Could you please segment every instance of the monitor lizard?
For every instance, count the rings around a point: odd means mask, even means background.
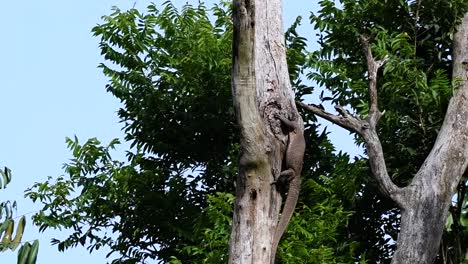
[[[287,178],[285,182],[289,182],[289,186],[287,195],[281,215],[273,238],[271,255],[272,257],[271,263],[274,264],[277,248],[280,240],[292,216],[299,197],[301,177],[300,176],[303,164],[303,160],[305,149],[305,141],[303,131],[299,125],[298,119],[292,121],[276,113],[275,117],[280,120],[283,125],[288,129],[288,143],[285,155],[285,166],[286,170],[282,171],[277,181],[278,182],[280,178]]]

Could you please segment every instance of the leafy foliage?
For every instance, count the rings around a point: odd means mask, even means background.
[[[16,233],[15,230],[15,221],[13,212],[16,210],[16,202],[6,201],[0,203],[0,251],[12,250],[13,251],[17,249],[20,244],[23,244],[18,251],[18,264],[35,264],[36,262],[39,246],[39,240],[34,240],[32,244],[29,242],[23,242],[21,241],[26,223],[26,217],[22,215],[17,223]],[[11,170],[6,167],[0,172],[2,176],[3,182],[0,182],[0,189],[5,188],[11,182]]]
[[[295,216],[294,220],[290,225],[281,245],[280,258],[281,263],[348,263],[355,243],[348,244],[336,241],[337,232],[345,225],[351,213],[343,210],[338,199],[333,194],[332,190],[318,184],[311,179],[306,184],[317,189],[316,196],[323,200],[316,201],[312,209],[303,204],[301,208],[297,208],[302,212]],[[209,205],[200,216],[195,227],[191,243],[182,247],[179,251],[194,263],[218,263],[227,261],[228,245],[232,215],[232,208],[235,197],[231,194],[219,193],[208,198]],[[170,263],[175,264],[184,263],[175,256]]]
[[[125,124],[126,138],[146,151],[160,157],[160,160],[169,165],[177,165],[184,169],[194,166],[204,166],[215,174],[222,174],[220,163],[225,163],[226,154],[237,140],[234,130],[233,113],[231,99],[230,88],[231,44],[232,31],[229,12],[220,6],[214,6],[213,11],[217,17],[214,26],[210,21],[205,7],[201,4],[196,8],[186,4],[180,13],[170,2],[166,2],[164,8],[160,11],[153,5],[149,6],[147,15],[142,15],[135,8],[125,12],[115,9],[113,15],[103,17],[106,23],[93,29],[94,34],[101,38],[100,48],[104,56],[114,67],[104,64],[99,65],[111,81],[107,87],[109,91],[123,101],[125,108],[120,109],[119,116]],[[181,144],[169,144],[177,141]],[[222,184],[222,175],[218,184]],[[201,117],[205,122],[198,122]],[[206,147],[199,148],[200,144]]]
[[[73,233],[63,241],[53,240],[60,252],[72,246],[89,244],[88,248],[91,252],[105,246],[110,246],[111,252],[119,252],[123,257],[114,262],[136,263],[137,260],[153,257],[156,251],[155,244],[160,244],[161,256],[165,251],[165,247],[177,245],[180,241],[168,241],[174,238],[173,231],[184,232],[183,228],[188,220],[183,214],[189,214],[196,209],[185,201],[193,195],[191,191],[195,190],[196,184],[184,185],[185,181],[181,175],[176,175],[170,180],[165,180],[165,172],[150,167],[144,163],[138,164],[143,158],[142,154],[132,154],[132,162],[127,165],[112,159],[110,152],[120,141],[114,140],[104,147],[97,139],[91,139],[81,145],[76,138],[66,140],[74,156],[70,163],[63,166],[69,177],[61,176],[53,182],[36,183],[26,194],[34,201],[38,200],[46,204],[43,210],[33,218],[36,223],[40,223],[40,231],[49,228],[62,228],[72,229]],[[104,231],[106,227],[116,233],[120,233],[119,237],[114,239]],[[179,189],[183,187],[188,189],[184,191],[177,193],[171,189]],[[175,205],[179,208],[186,207],[179,211],[169,210]],[[150,238],[146,237],[151,233],[159,235]]]
[[[119,252],[122,256],[121,260],[131,264],[148,258],[170,259],[177,245],[190,238],[193,221],[206,205],[206,195],[215,191],[233,190],[232,180],[235,174],[235,162],[237,150],[230,93],[231,33],[230,14],[225,3],[211,9],[217,18],[213,23],[208,19],[207,10],[202,4],[197,7],[185,5],[180,12],[170,2],[166,2],[160,11],[152,4],[145,15],[134,9],[123,12],[116,8],[110,16],[103,17],[104,23],[93,29],[94,34],[101,39],[100,47],[104,58],[110,63],[100,65],[110,82],[106,89],[124,102],[125,107],[119,111],[127,136],[140,151],[127,154],[130,162],[127,166],[111,159],[108,153],[110,145],[103,148],[95,138],[80,146],[77,140],[67,140],[75,158],[65,168],[69,177],[61,177],[54,183],[45,182],[34,186],[28,195],[45,203],[47,213],[43,212],[35,217],[35,221],[44,229],[51,227],[71,228],[75,232],[65,241],[55,241],[61,250],[90,241],[90,251],[107,244],[113,252]],[[109,226],[120,236],[113,241],[106,235],[97,237],[96,233]],[[81,188],[79,197],[70,198],[71,189]],[[84,224],[89,224],[89,230],[81,229]],[[65,213],[56,217],[56,211]]]
[[[310,207],[304,204],[298,208],[300,217],[298,212],[293,220],[289,225],[288,230],[281,244],[279,254],[281,263],[349,263],[353,256],[354,248],[357,246],[355,241],[341,241],[337,239],[352,213],[344,210],[340,200],[335,193],[330,182],[329,178],[322,177],[328,184],[322,185],[311,179],[307,180],[304,184],[309,191],[313,191],[314,202],[310,204]]]
[[[103,145],[95,138],[80,144],[77,138],[66,140],[73,157],[64,167],[66,174],[35,185],[27,192],[27,196],[44,204],[43,210],[33,218],[43,231],[49,228],[64,228],[72,231],[66,240],[53,240],[61,251],[73,246],[84,245],[91,251],[106,247],[110,247],[110,253],[120,254],[112,263],[144,263],[146,259],[156,259],[162,262],[175,261],[185,262],[225,260],[229,220],[232,209],[228,193],[233,191],[233,180],[236,174],[238,147],[238,141],[232,107],[230,83],[232,34],[230,3],[223,2],[209,10],[201,4],[197,6],[184,5],[180,11],[168,1],[161,10],[150,4],[145,15],[134,9],[123,12],[116,7],[110,16],[103,17],[105,23],[92,30],[101,39],[100,48],[107,63],[99,65],[109,78],[108,91],[121,100],[125,106],[119,112],[127,138],[137,150],[127,152],[128,162],[121,162],[112,158],[111,153],[118,141]],[[305,132],[309,140],[305,168],[311,169],[306,178],[317,179],[317,184],[324,184],[326,178],[333,178],[332,170],[339,166],[341,177],[329,192],[339,194],[336,199],[347,199],[355,193],[355,186],[349,187],[345,196],[341,188],[347,182],[354,182],[354,177],[343,178],[356,168],[348,165],[349,159],[346,155],[336,156],[325,131],[317,134],[318,125],[308,121]],[[300,23],[299,17],[286,33],[286,44],[288,48],[288,65],[292,82],[299,95],[311,92],[312,88],[303,84],[299,78],[304,71],[307,58],[305,39],[298,35],[296,29]],[[330,228],[331,232],[344,233],[348,210],[327,208],[326,218],[334,216],[341,220]],[[303,208],[318,219],[324,208],[315,209],[317,199]],[[328,255],[337,243],[327,239],[323,249]],[[340,257],[348,256],[349,250],[335,253]],[[336,206],[337,202],[333,200],[320,206]],[[306,120],[315,121],[315,117],[306,114]],[[225,193],[219,197],[214,195],[219,192]],[[112,230],[113,235],[108,234],[105,230]]]
[[[226,193],[216,193],[218,194],[208,196],[208,205],[203,211],[197,220],[193,230],[193,236],[189,244],[183,246],[179,246],[180,255],[194,263],[214,263],[227,262],[228,256],[228,243],[231,229],[230,226],[232,219],[232,209],[235,199],[234,195]],[[184,263],[175,256],[170,261],[171,264]]]

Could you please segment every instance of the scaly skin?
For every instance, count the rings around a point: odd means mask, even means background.
[[[283,125],[289,129],[288,138],[288,144],[285,155],[285,161],[286,169],[280,173],[280,177],[287,177],[289,181],[288,193],[275,234],[273,239],[271,255],[272,257],[271,263],[275,263],[275,256],[279,242],[292,216],[299,197],[301,177],[300,176],[303,164],[303,160],[305,148],[305,141],[302,129],[301,129],[296,121],[292,121],[280,115],[276,115]]]

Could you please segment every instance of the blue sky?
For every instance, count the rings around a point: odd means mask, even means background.
[[[98,47],[98,40],[91,35],[91,28],[101,21],[101,16],[109,14],[112,5],[126,10],[134,5],[142,11],[151,1],[125,1],[109,0],[105,1],[87,0],[76,1],[68,0],[55,0],[33,1],[0,1],[0,24],[2,35],[0,43],[0,118],[1,122],[0,143],[0,165],[9,167],[13,174],[13,180],[6,190],[0,190],[0,201],[15,199],[18,203],[18,215],[26,214],[29,218],[40,207],[23,198],[24,190],[34,183],[46,180],[47,176],[58,176],[62,174],[62,165],[71,157],[64,142],[66,137],[78,136],[82,142],[91,137],[96,137],[103,142],[108,142],[114,138],[122,138],[123,134],[116,113],[119,106],[118,100],[104,90],[106,79],[97,67],[102,60]],[[90,255],[84,248],[76,248],[59,253],[49,242],[52,237],[64,238],[66,234],[59,231],[39,233],[29,220],[23,240],[40,239],[40,247],[37,264],[107,263],[105,256],[107,252],[94,252]],[[285,25],[290,25],[297,15],[302,15],[306,21],[313,4],[306,5],[301,1],[286,1],[284,9]],[[339,147],[349,150],[354,148],[348,133],[332,126],[333,138],[340,142]],[[16,263],[16,252],[0,253],[0,263]],[[309,24],[302,27],[303,35],[310,39],[314,38]],[[124,147],[117,149],[116,157],[123,157]],[[188,1],[173,1],[179,5]],[[208,7],[213,1],[207,1]]]

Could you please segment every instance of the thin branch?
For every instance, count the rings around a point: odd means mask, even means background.
[[[381,60],[375,60],[372,54],[370,46],[368,39],[362,36],[360,38],[363,49],[364,54],[365,54],[368,71],[368,76],[369,82],[368,86],[369,100],[370,105],[369,108],[369,123],[371,128],[375,129],[378,121],[382,115],[378,108],[377,78],[377,74],[379,69],[388,61],[388,57],[385,57]]]
[[[418,25],[420,14],[419,15],[421,6],[421,0],[418,0],[417,2],[417,6],[415,14],[415,18],[414,33],[414,57],[416,58],[417,51],[417,47],[418,31]],[[429,30],[428,28],[426,31]]]
[[[395,185],[388,174],[380,140],[377,133],[376,127],[379,120],[383,114],[379,111],[378,104],[377,79],[378,70],[388,61],[388,57],[385,57],[381,60],[375,60],[372,54],[371,48],[368,39],[362,36],[360,38],[368,69],[368,82],[369,104],[370,102],[368,119],[369,129],[362,135],[366,143],[366,147],[369,158],[371,169],[379,185],[380,190],[386,195],[391,198],[401,206],[404,208],[404,203],[403,196],[401,192],[402,189]]]
[[[351,114],[342,106],[337,105],[335,108],[339,115],[335,115],[330,113],[326,111],[322,108],[316,105],[312,104],[309,105],[299,101],[296,101],[296,104],[302,108],[335,124],[351,132],[354,132],[362,135],[362,131],[368,127],[367,122],[356,117]]]

